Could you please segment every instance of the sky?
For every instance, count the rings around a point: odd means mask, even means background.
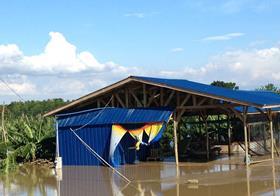
[[[0,79],[5,82],[0,82],[0,101],[7,103],[20,100],[10,89],[12,89],[25,100],[39,100],[53,98],[62,98],[72,100],[131,75],[151,76],[165,78],[181,78],[208,84],[215,80],[221,80],[235,82],[243,89],[254,89],[269,82],[280,86],[280,0],[198,0],[194,1],[180,0],[99,0],[59,1],[13,0],[11,1],[1,1],[0,18]]]

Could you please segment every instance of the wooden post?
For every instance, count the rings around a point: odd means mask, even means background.
[[[57,118],[55,119],[56,123],[55,121],[56,125],[56,156],[59,157],[60,156],[59,149],[59,140],[58,125]]]
[[[2,111],[2,133],[3,135],[2,136],[5,143],[7,142],[7,139],[5,127],[5,122],[4,124],[5,119],[4,114],[5,116],[5,105],[3,102]]]
[[[228,156],[231,156],[231,127],[230,122],[230,118],[228,115]]]
[[[276,181],[275,168],[275,164],[273,160],[272,162],[272,169],[273,183],[273,195],[277,195],[276,192],[277,188],[276,190]]]
[[[249,166],[249,160],[248,145],[247,130],[247,112],[248,108],[249,107],[245,106],[243,108],[243,120],[244,130],[244,134],[245,150],[245,160],[246,166]]]
[[[249,166],[247,164],[246,166],[246,175],[247,189],[247,195],[250,196],[251,194],[251,192],[250,189],[251,191],[250,186],[250,175],[251,171]]]
[[[274,162],[274,142],[273,127],[273,122],[271,110],[270,108],[268,113],[269,117],[269,126],[271,137],[271,157]]]
[[[207,160],[209,160],[209,156],[210,158],[209,153],[209,134],[208,129],[207,116],[204,116],[203,119],[204,119],[206,134],[206,146],[207,156]]]
[[[175,156],[176,166],[180,165],[179,164],[178,151],[178,141],[177,134],[178,124],[177,113],[175,110],[173,115],[174,125],[174,129],[173,127],[174,135],[174,146]]]
[[[247,127],[248,137],[248,148],[250,148],[251,144],[251,126],[250,123]]]

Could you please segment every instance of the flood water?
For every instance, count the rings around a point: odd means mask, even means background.
[[[133,182],[128,183],[123,179],[106,167],[98,167],[94,166],[86,167],[63,167],[62,172],[56,175],[54,169],[43,167],[28,165],[21,166],[19,169],[7,175],[2,175],[0,185],[0,195],[56,195],[67,196],[98,195],[102,196],[113,195],[146,195],[197,195],[201,196],[238,195],[280,195],[280,160],[275,160],[274,164],[270,161],[265,162],[253,165],[248,168],[242,163],[242,158],[225,158],[205,163],[180,163],[178,170],[173,162],[148,162],[122,166],[117,169],[129,179]]]

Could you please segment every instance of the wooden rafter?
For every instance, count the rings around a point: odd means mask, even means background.
[[[125,104],[124,103],[120,97],[119,94],[116,93],[115,96],[119,104],[124,108],[125,108]]]
[[[148,107],[152,104],[156,97],[155,97],[157,93],[157,90],[153,90],[151,94],[150,92],[150,96],[148,101],[147,106]]]
[[[129,90],[130,93],[137,103],[137,104],[139,107],[143,107],[142,103],[140,101],[133,91],[130,89]]]
[[[165,103],[164,102],[164,106],[168,106],[168,105],[173,97],[175,93],[175,91],[172,91],[169,96]]]

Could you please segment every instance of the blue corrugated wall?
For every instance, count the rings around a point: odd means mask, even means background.
[[[59,150],[63,165],[101,165],[101,164],[90,151],[86,149],[86,148],[70,130],[69,128],[59,128]],[[109,161],[109,153],[111,133],[111,125],[102,125],[98,126],[94,126],[86,127],[75,132],[93,149],[107,161]]]

